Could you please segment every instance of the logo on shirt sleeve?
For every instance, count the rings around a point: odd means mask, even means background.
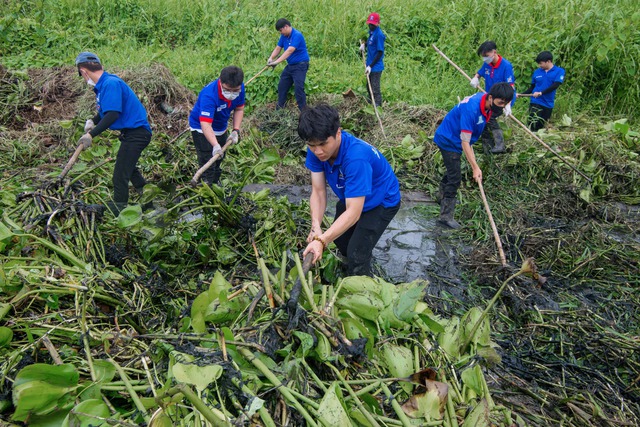
[[[513,78],[512,77],[508,77],[507,80],[508,83],[512,83],[513,82]]]
[[[479,125],[484,123],[484,120],[482,115],[481,115],[479,116],[478,117],[478,121],[479,122],[475,123]]]
[[[206,111],[202,111],[200,115],[206,117],[210,117],[211,115],[210,113]]]

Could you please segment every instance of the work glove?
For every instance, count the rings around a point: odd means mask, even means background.
[[[471,86],[475,88],[477,88],[479,85],[479,81],[478,77],[475,76],[471,79],[470,84]]]
[[[274,59],[273,61],[270,57],[267,62],[267,66],[270,66],[275,68],[275,66],[278,65],[274,63]]]
[[[219,160],[221,160],[224,154],[220,145],[218,144],[214,146],[212,150],[212,157],[219,153],[220,155]]]
[[[367,66],[365,70],[365,74],[368,75],[371,73],[371,67],[369,66]]]
[[[359,50],[364,53],[365,51],[365,46],[364,42],[361,42],[360,45]]]
[[[92,144],[92,137],[89,133],[85,133],[79,140],[79,144],[82,144],[84,148],[84,149],[88,149]]]
[[[509,117],[512,113],[511,104],[509,103],[505,105],[503,112],[505,117]]]
[[[226,142],[228,143],[226,144],[232,143],[234,144],[238,143],[239,139],[239,134],[237,130],[233,130],[228,137]]]
[[[88,119],[85,123],[84,130],[85,133],[87,133],[94,129],[95,125],[92,119]]]

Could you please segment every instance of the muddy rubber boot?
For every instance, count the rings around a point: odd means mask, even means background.
[[[440,216],[438,222],[452,229],[458,229],[462,226],[454,219],[454,212],[455,208],[456,200],[455,198],[445,198],[441,201],[441,205]]]
[[[121,211],[125,209],[128,205],[125,203],[120,203],[112,201],[108,201],[110,202],[107,202],[107,209],[116,217],[118,217]]]
[[[496,130],[492,130],[493,139],[495,144],[495,146],[490,150],[492,154],[500,154],[505,153],[505,146],[503,132],[500,128]]]
[[[485,134],[483,134],[481,140],[482,140],[482,144],[483,152],[485,155],[490,155],[491,151],[494,147],[495,143],[493,139],[489,137]]]
[[[437,193],[435,197],[435,202],[439,204],[441,203],[444,197],[444,184],[441,182]]]

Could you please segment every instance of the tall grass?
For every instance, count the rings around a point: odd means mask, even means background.
[[[107,68],[142,66],[152,61],[162,61],[190,88],[197,90],[217,75],[221,68],[232,63],[242,66],[249,77],[262,69],[279,36],[272,25],[280,17],[287,17],[306,37],[312,60],[308,81],[309,93],[338,92],[351,87],[364,93],[365,84],[357,40],[366,36],[365,18],[370,11],[378,11],[382,18],[382,27],[387,35],[386,71],[383,75],[383,94],[387,100],[449,107],[471,91],[465,81],[429,47],[434,43],[471,74],[481,64],[474,51],[483,40],[494,39],[500,52],[514,64],[518,89],[525,89],[536,66],[533,59],[541,50],[552,50],[557,64],[567,69],[567,81],[559,93],[558,113],[588,110],[607,115],[625,115],[636,121],[639,111],[640,82],[638,78],[640,54],[640,14],[633,0],[571,0],[560,3],[550,0],[531,2],[508,0],[420,2],[409,0],[386,0],[355,2],[344,0],[287,1],[283,0],[203,0],[186,2],[175,0],[48,0],[30,1],[4,0],[0,6],[0,61],[12,69],[70,64],[79,50],[94,50],[103,58]],[[254,103],[275,98],[277,71],[256,81],[251,89]]]

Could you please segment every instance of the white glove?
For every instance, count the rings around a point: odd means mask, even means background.
[[[227,139],[227,144],[232,143],[234,144],[239,142],[239,136],[238,131],[234,130],[233,130],[230,134]]]
[[[479,81],[478,77],[475,76],[471,79],[470,84],[471,86],[475,88],[477,88],[479,85]]]
[[[361,43],[359,48],[360,52],[364,52],[363,53],[365,52],[365,44],[363,43]]]
[[[509,117],[512,113],[511,106],[511,104],[509,103],[505,105],[503,112],[505,117]]]
[[[365,74],[368,75],[371,73],[371,67],[369,66],[367,66],[365,70]]]
[[[217,144],[213,147],[212,152],[212,157],[219,153],[220,153],[220,158],[223,155],[221,146],[218,144]]]
[[[270,57],[267,62],[267,66],[270,66],[275,67],[277,64],[274,63],[274,59],[273,61]]]
[[[85,123],[84,130],[85,133],[87,133],[92,130],[95,126],[95,125],[92,119],[88,119]]]
[[[88,149],[91,146],[92,142],[92,137],[89,133],[85,133],[79,140],[79,144],[82,144],[84,147],[84,149]]]

